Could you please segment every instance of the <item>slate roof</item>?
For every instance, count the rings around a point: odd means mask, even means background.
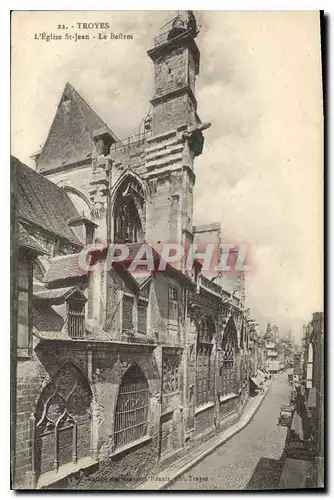
[[[120,141],[117,137],[88,104],[68,82],[64,90],[57,109],[55,116],[44,145],[40,154],[37,158],[37,170],[40,172],[46,172],[54,169],[60,167],[75,163],[89,160],[96,149],[94,139],[94,132],[102,130],[110,135],[115,143]]]
[[[72,86],[68,82],[65,88],[70,91],[74,99],[76,99],[84,118],[91,132],[93,133],[98,130],[102,129],[106,129],[106,130],[117,143],[119,141],[118,137],[114,134],[108,126],[96,113],[90,106]]]
[[[70,254],[65,256],[61,256],[52,258],[49,262],[50,266],[45,275],[43,281],[46,283],[50,283],[58,280],[62,280],[70,278],[78,277],[87,275],[87,271],[80,267],[79,262],[79,253],[74,254]]]
[[[29,250],[31,250],[40,254],[48,254],[47,250],[41,245],[37,242],[35,238],[29,234],[27,230],[19,223],[18,228],[18,245],[25,248]]]
[[[43,337],[52,338],[68,338],[67,334],[63,330],[64,325],[66,316],[66,305],[59,306],[55,308],[49,304],[45,305],[37,304],[33,304],[32,312],[33,324],[34,328],[39,332],[44,333]]]
[[[86,300],[82,292],[78,290],[76,286],[71,286],[69,287],[65,287],[54,289],[48,289],[44,288],[44,290],[34,290],[34,299],[38,301],[46,301],[53,304],[61,304],[73,294],[76,296],[78,295],[82,297],[82,299]]]
[[[81,247],[84,246],[73,230],[68,226],[67,221],[70,217],[76,217],[79,215],[74,205],[64,190],[35,171],[22,163],[16,157],[11,157],[11,165],[15,166],[15,170],[17,177],[18,191],[17,195],[18,205],[18,218],[22,221],[28,222],[69,241]]]

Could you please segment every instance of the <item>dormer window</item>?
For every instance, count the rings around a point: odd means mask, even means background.
[[[73,339],[83,339],[85,335],[85,301],[80,298],[76,298],[70,297],[67,301],[67,307],[68,317],[67,315],[68,323],[68,335]]]
[[[109,132],[104,128],[94,131],[94,139],[95,139],[99,154],[105,156],[109,155],[111,147],[111,146],[115,141],[111,136]]]

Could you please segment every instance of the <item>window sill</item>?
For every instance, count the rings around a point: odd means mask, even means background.
[[[58,471],[50,471],[42,474],[39,478],[37,485],[37,489],[43,488],[48,486],[65,478],[71,474],[78,472],[81,469],[85,469],[94,465],[98,463],[98,461],[90,457],[85,458],[81,459],[76,463],[70,463],[63,465],[59,467]]]
[[[109,458],[113,458],[128,451],[132,450],[132,449],[148,443],[152,440],[152,436],[145,436],[135,441],[116,449],[115,451],[109,454]]]
[[[195,415],[197,415],[202,412],[213,407],[214,407],[214,402],[208,402],[210,403],[206,403],[200,406],[195,409]]]

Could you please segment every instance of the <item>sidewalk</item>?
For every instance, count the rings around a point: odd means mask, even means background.
[[[260,406],[271,384],[271,380],[264,392],[254,397],[245,404],[244,410],[239,420],[224,431],[208,440],[197,447],[185,456],[175,462],[164,470],[155,475],[152,475],[149,480],[144,481],[135,487],[134,490],[160,490],[164,489],[187,471],[213,452],[216,449],[244,428],[251,420]]]

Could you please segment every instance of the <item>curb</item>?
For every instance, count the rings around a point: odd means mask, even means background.
[[[270,387],[271,387],[272,379],[271,380],[261,398],[258,403],[253,410],[249,417],[244,422],[240,424],[240,420],[236,423],[236,427],[235,431],[228,435],[223,437],[212,446],[195,457],[178,470],[166,481],[162,481],[158,484],[156,488],[152,488],[146,489],[142,488],[146,482],[141,483],[132,490],[138,490],[149,491],[160,490],[164,489],[171,484],[176,480],[182,475],[212,453],[219,447],[237,434],[242,430],[249,424],[260,407]],[[177,466],[177,460],[175,463],[170,465],[171,468]],[[160,474],[161,474],[165,471],[161,471]],[[227,430],[222,432],[227,432],[228,428]]]

